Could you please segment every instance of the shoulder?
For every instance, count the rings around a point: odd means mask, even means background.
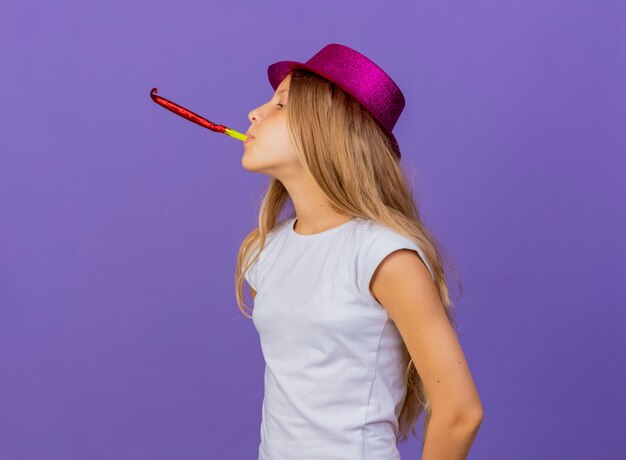
[[[357,278],[360,290],[364,295],[369,296],[374,300],[378,301],[371,288],[374,282],[381,283],[380,278],[395,278],[395,282],[399,282],[398,272],[402,280],[422,270],[422,274],[426,273],[427,280],[435,280],[430,265],[422,248],[411,238],[377,222],[371,220],[359,219],[353,235],[357,245],[356,256]],[[384,270],[388,275],[383,277],[378,273]],[[378,277],[378,281],[373,280]]]
[[[274,227],[267,232],[266,236],[265,241],[261,249],[260,254],[258,261],[260,262],[267,257],[270,253],[274,251],[274,247],[281,244],[280,242],[286,239],[286,232],[288,229],[291,219],[287,219],[277,223]],[[258,244],[262,243],[258,239]]]
[[[417,242],[412,238],[391,228],[377,222],[371,220],[359,219],[357,230],[360,250],[364,255],[372,254],[387,249],[400,246],[407,246],[411,249],[418,251],[423,256],[423,251]]]
[[[356,231],[359,235],[362,246],[372,245],[377,241],[395,239],[403,239],[406,241],[413,241],[409,237],[387,226],[375,221],[369,219],[357,218],[357,229]]]
[[[265,243],[265,247],[266,247],[276,240],[279,240],[281,236],[285,234],[289,228],[289,224],[293,223],[293,219],[289,218],[291,219],[286,219],[279,222],[271,229],[267,233]]]
[[[369,219],[357,218],[356,221],[353,232],[354,232],[353,237],[357,247],[362,252],[366,252],[376,245],[378,241],[390,239],[400,235],[390,228],[375,221]]]
[[[268,232],[263,246],[257,259],[253,262],[248,270],[244,273],[244,277],[248,282],[254,291],[254,296],[258,291],[263,278],[263,269],[266,259],[271,252],[273,247],[281,240],[280,236],[284,234],[285,229],[288,229],[289,222],[293,220],[287,219],[278,223]],[[248,255],[249,258],[253,257],[255,253],[253,249]],[[260,244],[261,240],[258,240],[256,244]]]
[[[383,305],[389,312],[396,305],[400,304],[412,295],[429,291],[434,292],[435,287],[433,282],[435,278],[430,264],[422,248],[411,238],[388,228],[383,228],[376,231],[365,246],[365,279],[363,283],[374,300]]]
[[[362,219],[359,223],[359,241],[358,256],[362,283],[368,287],[375,273],[384,265],[392,259],[391,265],[397,266],[393,272],[401,272],[405,269],[407,264],[419,269],[419,265],[427,269],[426,273],[434,280],[434,275],[427,257],[420,245],[412,238],[377,222]],[[399,251],[405,249],[409,251]]]

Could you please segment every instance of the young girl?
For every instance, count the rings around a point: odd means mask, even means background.
[[[465,459],[482,420],[482,406],[457,337],[440,256],[433,239],[422,223],[400,163],[400,151],[392,129],[405,104],[401,91],[384,71],[365,56],[346,46],[330,43],[305,63],[284,60],[268,67],[268,76],[275,93],[270,100],[249,113],[251,123],[241,164],[248,171],[264,173],[271,177],[260,211],[258,226],[245,239],[239,251],[236,276],[238,306],[257,328],[266,364],[259,459],[382,460],[400,459],[397,442],[407,440],[409,428],[415,437],[415,422],[424,409],[426,416],[422,433],[423,459]],[[255,308],[251,309],[243,299],[244,277],[250,286]],[[279,217],[290,202],[293,209],[285,219]]]

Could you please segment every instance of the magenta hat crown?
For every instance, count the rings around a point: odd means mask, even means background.
[[[399,87],[378,65],[362,54],[344,45],[332,43],[325,46],[308,60],[304,63],[293,61],[281,61],[268,65],[267,73],[271,85],[275,91],[283,79],[293,68],[303,68],[311,71],[335,83],[358,101],[383,127],[398,147],[398,143],[392,131],[405,105],[405,99]]]

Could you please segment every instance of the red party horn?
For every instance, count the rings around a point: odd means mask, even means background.
[[[225,134],[237,139],[244,141],[248,138],[248,136],[237,131],[220,124],[216,124],[206,119],[167,99],[157,95],[157,88],[155,87],[150,91],[150,96],[154,102],[175,113],[197,124],[213,131]]]

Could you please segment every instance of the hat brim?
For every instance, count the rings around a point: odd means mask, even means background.
[[[270,84],[275,91],[278,87],[282,81],[289,72],[296,67],[307,68],[305,64],[295,61],[280,61],[275,63],[268,66],[267,71],[268,77]]]
[[[276,62],[268,66],[267,71],[269,81],[272,88],[276,91],[276,90],[284,78],[295,68],[302,68],[310,71],[332,82],[341,88],[349,94],[351,93],[340,84],[334,81],[316,69],[310,67],[303,63],[296,61],[290,61],[286,60]],[[398,141],[392,132],[387,131],[380,121],[376,119],[376,117],[372,116],[373,119],[377,121],[383,130],[390,138],[397,148],[398,158],[401,155]],[[359,99],[351,94],[357,101]],[[359,103],[363,104],[360,100]]]

